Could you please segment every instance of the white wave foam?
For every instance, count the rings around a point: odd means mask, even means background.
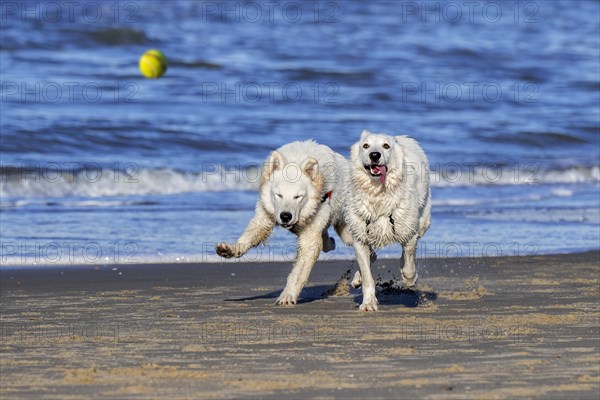
[[[198,173],[188,173],[165,169],[142,169],[131,175],[108,169],[91,171],[67,172],[54,171],[50,174],[46,174],[42,171],[20,171],[0,174],[0,196],[3,200],[2,206],[19,206],[21,199],[75,197],[98,198],[116,196],[155,195],[165,195],[194,192],[237,191],[253,191],[258,189],[260,174],[260,169],[256,167],[235,170],[219,167],[210,172]],[[433,187],[505,185],[568,184],[595,183],[600,182],[600,165],[591,167],[574,167],[558,170],[543,170],[511,168],[500,169],[477,167],[467,169],[449,168],[431,172],[430,179]],[[566,196],[566,188],[561,194]],[[11,197],[18,200],[10,201]]]
[[[202,192],[256,190],[259,182],[260,172],[256,167],[243,170],[227,170],[222,167],[210,172],[194,174],[165,169],[155,170],[143,169],[129,176],[122,172],[107,169],[90,172],[82,171],[75,174],[56,172],[48,175],[41,171],[14,172],[10,174],[3,174],[0,183],[0,195],[3,199],[8,198],[34,198],[87,197],[92,198],[116,196],[149,195],[165,195],[192,192]]]
[[[575,184],[600,182],[600,166],[585,167],[581,166],[551,170],[541,170],[533,165],[522,166],[516,165],[512,167],[498,168],[493,166],[485,167],[460,168],[450,165],[430,173],[430,180],[433,187],[466,186],[493,186],[553,184]]]
[[[559,188],[552,190],[552,194],[559,197],[568,197],[573,196],[574,192],[571,190],[564,188]]]
[[[457,198],[459,199],[451,199],[441,200],[433,199],[432,201],[432,205],[435,206],[472,206],[481,204],[485,201],[482,200],[464,199]]]

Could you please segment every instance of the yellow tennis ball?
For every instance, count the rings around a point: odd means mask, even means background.
[[[139,68],[142,74],[147,78],[152,79],[156,79],[162,76],[166,72],[168,65],[167,59],[163,53],[156,49],[152,49],[147,51],[140,57],[139,64]]]

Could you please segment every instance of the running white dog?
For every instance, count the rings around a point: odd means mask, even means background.
[[[261,180],[259,199],[256,206],[255,215],[235,244],[230,244],[223,242],[216,245],[217,254],[226,258],[242,256],[253,247],[257,246],[268,238],[276,224],[281,226],[297,235],[297,254],[293,269],[288,277],[286,286],[277,300],[276,305],[291,305],[295,304],[301,291],[308,279],[311,270],[321,251],[330,251],[335,249],[335,240],[328,236],[327,229],[332,224],[344,242],[350,244],[351,236],[346,229],[342,214],[342,195],[349,172],[348,160],[324,145],[309,141],[287,143],[272,153],[265,163]]]
[[[352,283],[356,288],[362,284],[363,301],[359,308],[364,311],[374,311],[378,309],[374,282],[370,267],[370,259],[374,258],[374,250],[393,243],[402,243],[403,252],[400,269],[403,282],[410,288],[416,284],[418,276],[415,266],[415,256],[418,239],[425,234],[430,224],[430,196],[428,159],[416,141],[405,136],[391,136],[383,134],[375,134],[364,130],[359,141],[351,147],[351,179],[347,191],[344,211],[346,222],[353,238],[353,244],[360,270],[356,275]]]

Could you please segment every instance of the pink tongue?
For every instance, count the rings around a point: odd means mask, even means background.
[[[380,173],[380,182],[383,183],[384,183],[386,178],[387,169],[388,168],[384,165],[380,166],[377,166],[373,167],[373,171],[376,173]]]

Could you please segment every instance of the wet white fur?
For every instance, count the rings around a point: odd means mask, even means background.
[[[255,210],[255,214],[244,232],[234,244],[220,243],[216,246],[216,253],[223,257],[241,257],[251,248],[258,245],[267,239],[276,225],[282,223],[280,216],[283,211],[291,213],[294,226],[291,231],[297,235],[297,253],[293,268],[287,279],[287,284],[275,304],[282,305],[290,305],[295,304],[300,293],[307,281],[311,270],[321,251],[330,251],[335,249],[335,241],[328,236],[327,229],[332,224],[344,242],[350,244],[351,236],[345,228],[345,223],[342,217],[343,189],[347,184],[349,173],[349,164],[345,158],[324,145],[309,140],[292,142],[281,147],[272,153],[264,164],[259,196]],[[322,203],[322,197],[331,191],[331,198]]]
[[[430,224],[430,196],[428,159],[416,141],[405,136],[393,136],[371,133],[365,130],[362,134],[360,140],[351,147],[351,179],[347,190],[344,210],[346,222],[351,233],[361,276],[357,275],[353,281],[354,286],[362,283],[363,299],[360,309],[366,311],[378,310],[374,281],[370,267],[370,253],[376,249],[395,243],[401,243],[403,247],[403,254],[400,267],[401,275],[405,284],[410,287],[415,285],[418,277],[415,265],[415,256],[418,239],[426,232]],[[363,166],[370,164],[368,153],[374,151],[381,152],[381,162],[387,166],[387,175],[384,183],[380,182],[379,177],[373,177]],[[367,143],[368,149],[362,148]]]

